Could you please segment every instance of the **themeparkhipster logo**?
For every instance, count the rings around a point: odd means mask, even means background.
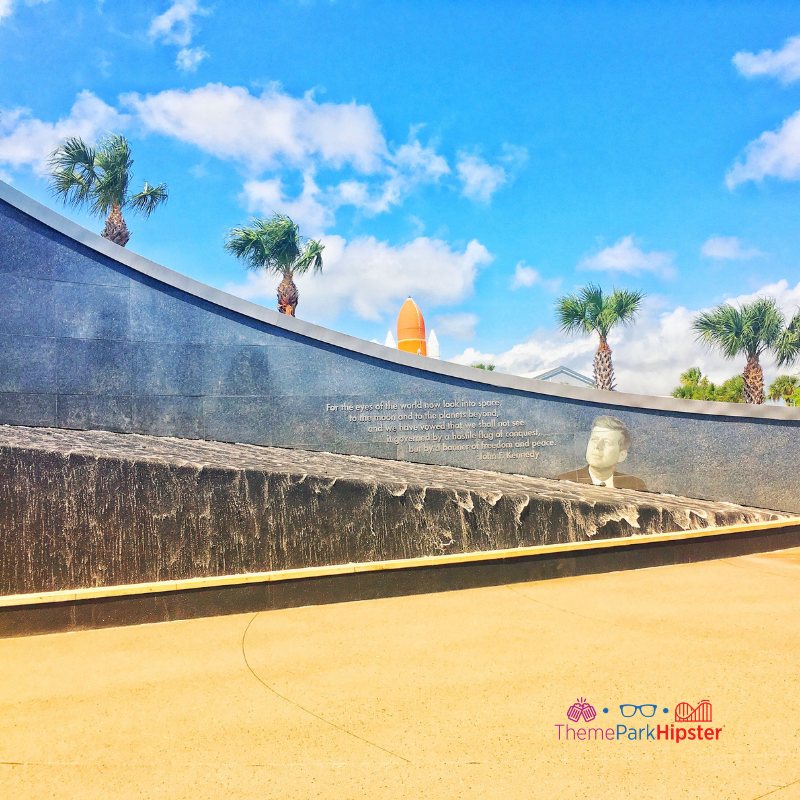
[[[567,710],[566,715],[568,722],[555,725],[559,741],[658,741],[678,743],[685,742],[706,742],[719,740],[724,727],[712,727],[713,708],[710,701],[704,700],[693,707],[689,702],[679,702],[674,708],[674,720],[661,725],[651,725],[647,720],[655,718],[660,707],[663,714],[669,714],[669,708],[650,703],[642,704],[623,703],[619,705],[619,714],[627,721],[613,725],[603,724],[603,718],[599,719],[596,708],[581,696]],[[601,714],[610,714],[610,708],[604,707]],[[679,723],[702,723],[684,725]],[[588,724],[580,726],[581,722]]]

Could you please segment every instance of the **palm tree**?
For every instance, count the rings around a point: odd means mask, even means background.
[[[709,380],[707,376],[703,376],[699,367],[692,367],[680,375],[680,386],[676,387],[671,393],[672,397],[684,399],[705,400],[713,400],[717,389],[715,384]]]
[[[676,398],[696,400],[743,403],[743,380],[741,375],[737,375],[730,378],[718,385],[710,381],[707,377],[702,375],[701,370],[697,367],[692,367],[680,375],[680,385],[671,392],[671,396]]]
[[[793,405],[793,396],[800,386],[800,380],[798,376],[790,375],[779,375],[770,385],[767,395],[768,399],[775,401],[784,400],[787,405]]]
[[[769,352],[774,355],[778,366],[790,365],[800,354],[800,311],[786,325],[784,316],[774,298],[763,297],[737,307],[724,303],[697,316],[693,323],[693,328],[698,335],[699,340],[719,350],[725,358],[732,359],[742,354],[747,360],[743,373],[744,389],[743,402],[758,404],[764,403],[764,381],[760,358],[764,354]]]
[[[226,237],[225,250],[245,261],[248,268],[282,276],[282,280],[278,288],[278,310],[282,313],[293,316],[299,300],[298,292],[293,277],[310,271],[321,272],[323,265],[322,256],[323,244],[300,236],[298,227],[288,216],[275,213],[270,219],[253,218],[249,225],[230,229]]]
[[[146,182],[141,191],[133,195],[129,194],[133,161],[129,142],[123,135],[113,134],[102,139],[96,147],[91,147],[78,137],[67,138],[49,157],[53,193],[65,203],[74,207],[88,206],[91,213],[100,216],[106,216],[105,227],[101,235],[124,248],[131,237],[122,214],[122,208],[129,208],[145,217],[149,217],[154,210],[169,199],[166,183],[153,186]]]
[[[611,330],[617,325],[631,325],[639,311],[645,294],[641,292],[622,289],[613,291],[605,296],[599,286],[589,284],[574,294],[563,296],[556,302],[556,314],[559,327],[562,332],[570,334],[577,333],[590,335],[596,332],[599,336],[599,343],[593,363],[595,386],[600,389],[614,390],[614,375],[610,349],[607,338]]]

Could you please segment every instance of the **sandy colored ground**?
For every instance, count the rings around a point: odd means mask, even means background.
[[[784,800],[800,797],[800,550],[714,562],[449,593],[0,641],[0,798],[327,798],[730,798]],[[636,726],[673,723],[675,703],[711,700],[719,741],[559,741],[556,729],[577,697],[586,697],[599,714],[592,726],[621,724],[620,703],[659,705],[652,721],[636,716]]]

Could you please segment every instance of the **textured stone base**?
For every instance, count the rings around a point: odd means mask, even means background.
[[[105,432],[0,426],[0,594],[5,595],[425,556],[702,529],[706,527],[787,518],[792,514],[666,495],[591,487],[567,482],[353,456]]]

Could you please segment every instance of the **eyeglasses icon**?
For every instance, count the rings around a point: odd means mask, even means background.
[[[620,706],[620,710],[623,717],[630,717],[634,716],[637,710],[645,717],[654,717],[657,707],[657,706],[653,704],[637,705],[625,704]]]

